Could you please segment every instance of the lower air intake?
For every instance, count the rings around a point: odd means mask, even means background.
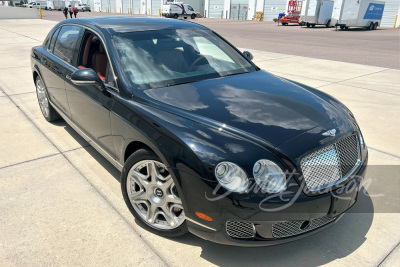
[[[236,238],[252,238],[256,235],[255,227],[253,223],[243,222],[231,221],[227,221],[226,226],[226,231],[229,236]]]
[[[272,228],[272,234],[274,238],[281,238],[293,236],[305,233],[313,230],[323,226],[329,223],[335,221],[336,217],[333,218],[326,216],[319,218],[309,221],[291,221],[281,222],[273,225]]]

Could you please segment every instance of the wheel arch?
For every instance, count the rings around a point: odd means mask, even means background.
[[[33,66],[33,74],[32,72],[33,77],[33,81],[36,82],[36,78],[39,76],[41,78],[42,78],[41,75],[39,68],[36,64]]]
[[[124,156],[123,161],[126,162],[126,161],[129,157],[131,155],[140,149],[148,149],[156,153],[154,150],[144,143],[140,141],[131,141],[126,147],[124,152]]]

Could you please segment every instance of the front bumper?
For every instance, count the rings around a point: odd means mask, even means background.
[[[228,197],[214,201],[204,200],[208,204],[194,203],[189,203],[189,209],[186,214],[187,220],[187,225],[190,232],[204,239],[223,244],[249,247],[274,245],[289,242],[309,236],[325,229],[334,224],[343,216],[345,212],[355,204],[360,188],[360,184],[366,173],[368,159],[366,158],[355,175],[348,179],[343,187],[329,193],[312,197],[301,194],[291,205],[283,209],[275,209],[279,206],[282,206],[282,202],[280,203],[271,201],[266,204],[262,204],[253,200],[250,202],[245,199],[240,200]],[[212,222],[204,221],[195,215],[195,211],[199,211],[213,218]],[[232,237],[232,222],[234,222],[233,227],[234,233],[242,234],[247,237]],[[236,226],[245,225],[247,229]],[[248,234],[253,230],[254,236]],[[271,210],[266,212],[263,208]],[[199,192],[200,184],[196,191]],[[189,175],[186,171],[184,175]],[[210,195],[207,191],[205,195]]]

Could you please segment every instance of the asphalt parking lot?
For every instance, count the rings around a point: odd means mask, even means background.
[[[260,67],[277,75],[310,85],[330,94],[342,101],[351,109],[360,125],[369,148],[369,162],[374,182],[360,202],[369,209],[347,213],[335,226],[305,239],[283,245],[259,248],[247,248],[224,246],[205,241],[190,234],[176,239],[161,238],[138,227],[125,204],[121,195],[118,171],[80,137],[63,121],[53,124],[47,123],[41,114],[38,106],[30,68],[29,55],[32,46],[40,45],[48,32],[56,22],[49,20],[0,20],[0,42],[2,61],[0,79],[0,266],[80,265],[144,266],[150,265],[191,266],[247,266],[272,265],[287,266],[295,264],[302,266],[397,266],[400,262],[400,228],[399,224],[400,152],[400,70],[390,66],[400,54],[399,42],[392,58],[386,57],[387,67],[376,64],[356,64],[352,62],[299,55],[254,47],[246,36],[234,36],[238,41],[232,40],[243,50],[250,50],[255,56],[254,62]],[[300,72],[293,66],[293,62],[302,67]],[[236,23],[222,27],[235,29]],[[308,49],[303,45],[299,51]],[[342,45],[343,50],[352,49]]]
[[[400,30],[391,28],[380,28],[374,31],[367,31],[364,29],[356,28],[345,31],[337,31],[333,28],[328,28],[321,26],[314,28],[301,27],[297,25],[284,26],[280,26],[276,23],[267,21],[260,22],[252,21],[209,19],[199,18],[201,19],[189,20],[208,27],[217,32],[236,46],[263,51],[323,59],[389,68],[400,69],[400,55],[399,51],[400,35]],[[60,21],[64,19],[62,12],[54,11],[43,11],[43,18],[49,20]],[[114,13],[88,12],[79,12],[78,17],[85,17],[111,15],[121,15]],[[292,69],[302,69],[295,60]]]

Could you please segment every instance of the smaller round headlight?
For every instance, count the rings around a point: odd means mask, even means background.
[[[253,174],[256,182],[261,189],[269,193],[278,193],[283,191],[287,189],[286,181],[286,177],[284,173],[280,167],[276,164],[269,160],[263,159],[256,162],[253,168]]]
[[[248,178],[245,172],[237,165],[233,163],[229,162],[221,162],[216,166],[215,171],[216,178],[223,187],[233,192],[244,192],[247,188],[249,183]]]

